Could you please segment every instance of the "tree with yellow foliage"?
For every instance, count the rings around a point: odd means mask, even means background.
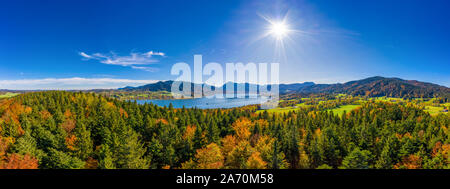
[[[247,118],[242,118],[233,123],[232,127],[235,132],[236,139],[239,141],[246,140],[249,138],[251,134],[250,129],[252,127],[253,123]]]
[[[198,149],[196,154],[195,155],[195,161],[191,159],[191,160],[182,164],[182,168],[189,169],[219,169],[223,167],[224,162],[224,158],[222,155],[220,148],[217,144],[213,143],[211,143],[205,147],[201,149]]]
[[[266,169],[267,167],[267,163],[264,161],[262,159],[259,152],[253,152],[247,161],[246,166],[246,168],[251,169]]]

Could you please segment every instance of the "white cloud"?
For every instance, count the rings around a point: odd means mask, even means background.
[[[136,69],[142,70],[150,72],[154,72],[158,70],[157,68],[147,67],[135,66],[131,66],[131,68]]]
[[[145,54],[150,57],[151,56],[155,55],[156,56],[160,56],[164,57],[165,55],[165,53],[161,52],[156,52],[150,51],[146,53]]]
[[[159,80],[140,80],[124,79],[102,78],[86,78],[75,77],[71,78],[55,78],[33,79],[9,80],[0,80],[0,89],[21,90],[69,90],[74,89],[78,90],[95,89],[113,89],[128,86],[138,86],[156,82]]]
[[[84,52],[79,52],[80,56],[81,56],[86,60],[92,59],[97,60],[101,63],[111,65],[118,65],[126,67],[130,67],[134,69],[137,69],[146,71],[150,71],[152,72],[157,70],[157,69],[149,67],[144,67],[141,65],[146,65],[155,64],[159,62],[159,60],[153,57],[156,56],[165,57],[165,53],[161,52],[148,51],[150,52],[142,53],[132,53],[131,52],[129,56],[119,56],[113,53],[105,54],[99,53],[95,53],[90,55]],[[136,66],[136,65],[140,65],[141,66]]]
[[[85,58],[89,58],[87,59],[92,58],[91,56],[86,54],[87,53],[82,52],[78,53]]]

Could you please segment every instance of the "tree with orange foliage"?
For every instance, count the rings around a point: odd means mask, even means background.
[[[187,126],[185,131],[183,135],[183,139],[188,140],[192,140],[195,134],[196,128],[196,126],[189,126],[191,125]]]
[[[71,135],[65,138],[65,143],[68,149],[72,151],[75,151],[76,149],[75,145],[77,140],[77,137],[75,135]]]
[[[250,136],[251,135],[250,128],[252,127],[253,123],[247,118],[242,118],[233,123],[232,127],[235,132],[236,138],[238,141],[247,140]]]
[[[23,156],[15,153],[10,155],[2,162],[0,162],[0,169],[37,169],[38,167],[38,161],[37,159],[26,154]]]
[[[246,165],[248,169],[266,169],[267,167],[267,163],[264,161],[262,159],[259,152],[253,152],[247,161],[247,165]]]
[[[222,146],[222,152],[225,157],[227,157],[230,152],[235,148],[237,144],[236,139],[233,135],[228,135],[223,138],[222,138],[221,142]]]
[[[400,162],[395,165],[394,164],[394,169],[418,169],[422,168],[422,159],[419,155],[413,154],[411,154],[411,155],[403,157],[402,160],[402,162]]]
[[[3,158],[1,157],[6,155],[6,152],[10,144],[14,143],[14,139],[10,137],[4,137],[0,136],[0,160]]]

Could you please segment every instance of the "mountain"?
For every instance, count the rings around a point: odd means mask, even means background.
[[[312,86],[316,84],[312,82],[305,82],[303,83],[286,84],[280,84],[279,87],[280,92],[285,93],[293,92],[298,91],[306,87]]]
[[[321,84],[313,85],[301,88],[294,92],[307,93],[342,93],[354,95],[358,95],[375,97],[379,96],[400,97],[432,97],[438,95],[450,95],[450,88],[449,88],[435,84],[417,81],[415,80],[405,80],[398,78],[388,78],[377,76],[359,80],[352,81],[341,84]]]
[[[132,87],[128,86],[123,88],[119,88],[118,90],[127,91],[171,91],[171,88],[173,81],[169,80],[170,81],[161,81],[154,83],[143,85],[144,86]]]
[[[155,92],[158,91],[170,91],[172,85],[174,81],[170,80],[168,81],[160,81],[155,83],[147,84],[142,86],[134,87],[128,86],[123,88],[119,88],[118,90],[127,91],[151,91]],[[311,82],[305,82],[305,83],[283,84],[279,84],[280,91],[287,92],[293,91],[297,91],[305,87],[315,85],[315,83]],[[246,83],[233,83],[229,82],[223,85],[223,90],[227,90],[226,89],[227,84],[233,84],[236,91],[239,86],[245,85],[244,86],[247,92],[250,86],[254,86],[259,87],[259,85]],[[187,82],[190,83],[192,88],[193,83]]]
[[[341,93],[353,95],[369,96],[374,97],[380,96],[399,97],[433,97],[437,95],[443,95],[447,96],[450,95],[450,88],[431,83],[417,81],[415,80],[405,80],[398,78],[387,78],[379,76],[376,76],[360,80],[350,81],[345,83],[329,84],[316,84],[311,82],[288,84],[279,84],[279,90],[281,94],[294,93]],[[127,87],[119,89],[125,91],[170,91],[173,81],[162,81],[137,87]],[[245,91],[248,91],[249,87],[255,84],[241,83],[234,83],[235,89],[236,91],[238,85],[245,85]],[[223,86],[224,92],[226,89],[226,85]],[[193,85],[191,82],[191,89],[193,89]]]

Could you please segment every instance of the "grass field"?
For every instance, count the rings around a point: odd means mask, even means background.
[[[297,108],[291,107],[287,107],[285,108],[280,108],[268,109],[267,112],[270,113],[288,113],[289,111],[293,111],[299,109]],[[266,110],[259,110],[255,113],[261,113],[265,111]]]
[[[8,98],[13,97],[19,95],[19,93],[14,93],[8,92],[4,94],[0,94],[0,98]]]
[[[288,113],[289,111],[293,111],[297,110],[301,107],[305,107],[310,106],[303,103],[299,103],[301,104],[296,104],[295,107],[291,107],[277,108],[267,110],[268,113]],[[265,111],[266,110],[259,110],[255,113],[261,113]]]
[[[392,102],[402,102],[403,100],[402,98],[386,97],[377,97],[373,98],[370,99],[374,99],[375,101],[379,101]]]
[[[440,113],[448,114],[448,112],[442,112],[444,109],[444,107],[429,106],[425,106],[425,111],[431,114],[432,116],[437,115]]]
[[[335,115],[342,115],[344,112],[345,110],[347,113],[356,108],[362,106],[360,105],[344,105],[342,106],[341,106],[337,108],[331,109]]]
[[[299,109],[299,107],[304,107],[309,106],[302,103],[301,104],[297,104],[296,107],[290,107],[280,108],[270,109],[266,111],[269,113],[287,113],[290,111],[294,111]],[[338,108],[330,109],[335,115],[342,115],[344,111],[349,112],[354,109],[362,105],[343,105]],[[261,113],[265,111],[266,110],[259,110],[255,113]]]
[[[358,98],[351,102],[350,101],[351,105],[343,105],[333,109],[328,109],[328,111],[332,111],[336,115],[342,115],[344,111],[349,112],[361,106],[360,104],[365,103],[369,101],[388,102],[397,104],[398,103],[414,103],[420,106],[425,107],[425,111],[429,113],[434,116],[443,113],[449,115],[448,112],[443,112],[444,108],[450,109],[450,103],[440,103],[434,98],[422,99],[424,98],[416,98],[411,100],[399,98],[391,97],[373,97],[371,98]],[[311,105],[307,105],[303,102],[303,103],[293,105],[290,107],[281,107],[273,109],[267,110],[270,113],[288,113],[289,111],[293,111],[298,110],[302,107],[312,106]],[[325,105],[333,102],[333,100],[326,100],[319,98],[301,98],[302,101],[312,102],[316,105]],[[342,94],[338,94],[336,97],[345,99],[349,95]],[[257,113],[263,112],[265,110],[258,110]]]

